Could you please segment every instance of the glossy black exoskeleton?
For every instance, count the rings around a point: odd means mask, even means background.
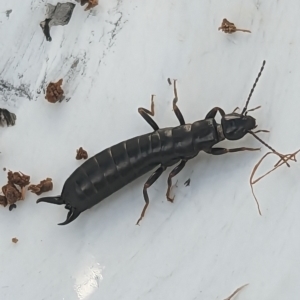
[[[174,81],[174,92],[173,109],[180,124],[179,126],[160,129],[156,123],[150,116],[154,116],[154,104],[152,95],[150,111],[144,108],[139,108],[138,111],[154,130],[152,132],[129,139],[106,149],[92,157],[75,170],[66,181],[60,196],[40,198],[37,202],[44,202],[63,205],[69,210],[66,221],[58,225],[65,225],[75,220],[81,213],[90,208],[139,177],[156,168],[144,185],[143,191],[144,199],[146,203],[137,224],[143,217],[149,203],[147,190],[160,176],[167,168],[179,163],[170,173],[168,177],[168,186],[166,196],[169,201],[173,202],[174,198],[169,197],[172,184],[172,178],[182,170],[188,161],[195,157],[201,151],[214,155],[220,155],[232,152],[261,150],[258,148],[249,148],[245,147],[229,149],[212,147],[225,139],[234,141],[241,139],[249,132],[265,145],[271,148],[257,137],[252,130],[257,127],[255,119],[247,114],[251,110],[247,110],[248,103],[265,65],[264,61],[241,114],[236,113],[236,109],[228,115],[220,107],[215,107],[206,115],[205,119],[190,124],[186,123],[177,105],[178,98],[177,96],[176,81]],[[221,124],[216,123],[215,118],[218,111],[221,116]]]

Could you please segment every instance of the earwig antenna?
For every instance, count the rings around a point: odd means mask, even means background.
[[[247,110],[245,113],[246,116],[248,112],[253,111],[254,111],[261,108],[261,106],[258,106],[252,109]]]
[[[263,132],[264,133],[268,133],[271,131],[267,130],[258,130],[254,132],[252,132],[256,134],[259,133]]]
[[[242,115],[246,112],[247,108],[248,105],[250,100],[255,88],[258,81],[261,75],[265,65],[265,60],[264,60],[261,68],[259,73],[251,90],[247,100],[246,103],[245,107],[244,107],[242,112],[241,115]]]
[[[248,132],[252,135],[264,145],[271,150],[276,154],[285,162],[288,167],[290,167],[290,166],[287,161],[284,155],[281,154],[274,149],[262,140],[253,132],[249,130]]]

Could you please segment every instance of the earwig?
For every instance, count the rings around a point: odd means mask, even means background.
[[[173,109],[180,126],[164,128],[160,128],[150,116],[154,116],[154,104],[152,95],[151,102],[151,110],[139,107],[138,112],[152,128],[152,132],[126,140],[104,150],[89,159],[73,172],[64,184],[61,195],[53,197],[38,198],[37,203],[42,202],[63,205],[69,210],[66,221],[58,225],[65,225],[75,220],[81,213],[97,204],[123,187],[138,178],[154,169],[155,170],[144,184],[143,193],[145,204],[137,224],[142,220],[149,204],[148,189],[161,175],[168,168],[177,164],[168,175],[166,197],[168,201],[173,202],[174,198],[171,198],[170,193],[173,178],[184,168],[188,161],[195,157],[202,151],[214,155],[220,155],[243,151],[257,151],[261,148],[244,147],[229,149],[212,147],[223,140],[239,140],[249,133],[274,152],[276,151],[260,139],[252,130],[257,127],[255,119],[247,114],[251,110],[247,110],[248,104],[265,65],[264,61],[241,114],[234,112],[227,114],[221,108],[216,107],[209,111],[204,120],[199,120],[192,123],[186,123],[177,105],[178,99],[176,84],[174,79],[174,92]],[[221,113],[221,124],[217,123],[215,119],[217,112]],[[285,162],[285,156],[279,155]]]

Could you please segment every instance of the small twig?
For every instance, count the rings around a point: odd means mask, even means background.
[[[234,291],[234,293],[233,293],[228,297],[225,299],[223,300],[230,300],[240,291],[249,284],[246,284],[242,286]]]
[[[296,158],[296,154],[300,151],[299,149],[298,151],[292,154],[288,155],[289,159],[294,161],[297,162]],[[275,167],[279,165],[280,162],[280,165],[284,163],[283,161],[281,164],[282,158],[273,166]]]
[[[254,136],[254,137],[264,145],[271,150],[283,160],[284,160],[286,165],[289,167],[290,167],[290,166],[287,161],[289,160],[285,160],[286,155],[282,155],[282,154],[278,152],[273,148],[261,139],[253,132],[251,130],[247,132],[251,134]]]
[[[267,152],[259,161],[254,167],[250,177],[250,184],[253,196],[254,196],[258,209],[260,215],[262,215],[261,212],[260,208],[259,203],[254,193],[253,186],[253,185],[272,172],[282,165],[287,163],[287,161],[291,160],[296,162],[296,155],[300,152],[300,148],[299,150],[293,153],[294,154],[283,155],[285,156],[280,155],[276,152]],[[266,157],[271,154],[279,155],[280,159],[275,165],[272,170],[269,171],[263,175],[258,178],[254,180],[253,179],[254,176],[259,166]]]

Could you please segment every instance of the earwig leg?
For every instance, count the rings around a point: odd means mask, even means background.
[[[225,114],[224,110],[218,107],[215,107],[211,110],[210,110],[208,114],[206,115],[205,119],[215,118],[216,115],[219,110],[220,115],[221,113],[222,118]]]
[[[140,217],[136,224],[137,225],[139,225],[140,220],[141,221],[145,214],[145,212],[149,204],[149,199],[148,195],[147,190],[161,175],[166,169],[166,167],[162,166],[161,166],[153,173],[144,185],[143,192],[144,198],[146,203],[143,209]]]
[[[174,96],[175,98],[173,100],[173,109],[176,116],[180,123],[180,125],[185,125],[185,121],[183,116],[177,105],[178,99],[176,84],[176,80],[174,80]]]
[[[204,151],[209,154],[216,155],[220,155],[225,154],[231,152],[249,151],[257,151],[261,149],[259,148],[253,148],[242,147],[238,148],[229,149],[223,148],[212,148],[205,150]]]
[[[170,193],[172,185],[172,178],[178,174],[184,167],[186,164],[187,160],[182,160],[179,165],[178,165],[173,169],[169,175],[168,180],[168,187],[166,195],[168,201],[173,202],[175,197],[175,195],[172,199],[170,196]]]
[[[262,107],[260,106],[258,106],[252,109],[247,110],[246,113],[251,112],[249,111],[254,111]]]
[[[264,133],[268,133],[271,131],[267,130],[258,130],[254,132],[255,134],[263,132]]]
[[[153,101],[154,95],[152,95],[151,100],[151,111],[150,111],[146,109],[141,107],[137,109],[139,110],[138,111],[141,115],[146,121],[155,131],[159,129],[158,125],[156,123],[149,115],[154,116],[154,99]]]

